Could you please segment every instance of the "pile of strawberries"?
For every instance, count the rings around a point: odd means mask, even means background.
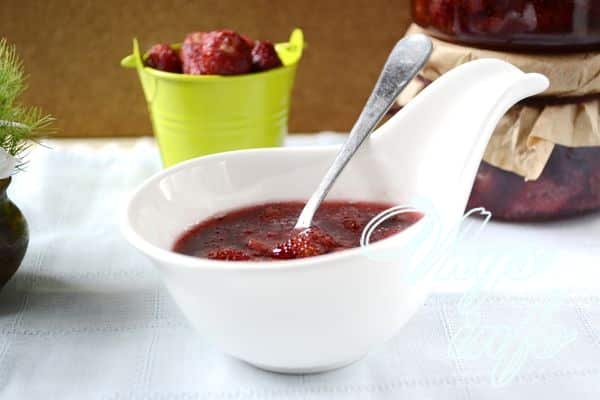
[[[156,44],[149,51],[145,61],[146,66],[163,71],[196,75],[236,75],[268,70],[281,66],[281,62],[272,43],[268,41],[253,40],[232,30],[220,30],[208,32],[194,32],[187,35],[179,51],[166,44]]]

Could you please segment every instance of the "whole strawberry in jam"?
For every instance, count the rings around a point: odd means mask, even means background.
[[[272,43],[268,41],[256,41],[252,50],[252,60],[253,70],[258,71],[263,71],[279,67],[283,64],[282,63]]]
[[[285,241],[275,246],[272,250],[272,257],[278,259],[292,259],[316,256],[327,253],[335,249],[338,245],[333,237],[315,226],[301,231],[293,233],[291,237]]]
[[[182,65],[179,57],[176,51],[171,48],[168,44],[155,44],[149,51],[145,61],[145,65],[152,68],[163,71],[178,73],[182,72]]]
[[[252,60],[251,49],[245,39],[239,34],[230,30],[224,30],[222,31],[215,31],[207,33],[202,36],[199,54],[194,50],[191,61],[194,65],[190,73],[210,74],[215,75],[231,75],[249,73],[252,69]]]

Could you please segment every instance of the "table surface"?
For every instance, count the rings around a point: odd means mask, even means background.
[[[489,223],[478,236],[460,241],[440,272],[433,295],[394,338],[352,366],[324,374],[287,376],[264,372],[226,356],[188,325],[147,259],[130,247],[118,232],[119,212],[130,190],[159,169],[158,154],[152,139],[132,140],[51,140],[47,144],[55,150],[35,149],[28,170],[12,182],[10,195],[28,217],[31,230],[30,247],[21,269],[0,293],[0,399],[140,399],[163,400],[215,399],[392,400],[401,399],[497,400],[526,398],[598,400],[600,392],[600,245],[600,215],[547,224],[523,224]],[[287,145],[307,145],[342,142],[342,135],[324,134],[316,136],[291,136]],[[476,327],[487,342],[459,346],[462,333]],[[564,300],[552,310],[551,321],[544,318],[552,299]],[[501,343],[520,344],[508,353]],[[476,305],[468,294],[474,292],[479,298]],[[482,262],[482,254],[494,263]],[[497,381],[508,376],[509,382]]]

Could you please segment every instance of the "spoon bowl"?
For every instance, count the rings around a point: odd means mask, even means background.
[[[329,195],[331,199],[387,202],[412,205],[426,213],[421,220],[401,233],[365,247],[304,259],[267,262],[230,262],[196,258],[175,253],[170,250],[177,237],[192,224],[235,208],[276,201],[307,199],[336,156],[339,146],[248,150],[217,154],[188,161],[161,172],[140,186],[127,204],[122,226],[126,239],[155,263],[167,288],[184,314],[200,333],[228,354],[268,370],[291,373],[319,372],[345,365],[360,358],[397,333],[424,301],[430,290],[432,277],[425,274],[418,279],[405,279],[408,272],[421,265],[420,255],[433,251],[427,240],[434,226],[449,234],[462,214],[483,151],[495,125],[506,110],[521,99],[544,90],[548,83],[546,78],[537,74],[525,74],[510,64],[497,60],[483,60],[464,64],[434,82],[407,106],[371,135],[341,175]]]

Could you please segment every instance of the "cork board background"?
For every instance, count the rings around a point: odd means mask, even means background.
[[[95,137],[149,135],[151,130],[142,93],[135,72],[119,68],[119,60],[131,52],[131,39],[136,35],[145,48],[156,42],[179,42],[188,31],[231,28],[254,37],[278,41],[286,40],[293,27],[302,27],[309,46],[299,67],[292,103],[290,132],[310,132],[324,130],[348,131],[362,108],[389,50],[403,34],[410,22],[410,5],[408,0],[374,0],[366,1],[328,0],[324,1],[220,0],[187,1],[183,0],[126,1],[120,0],[58,0],[50,1],[28,0],[3,0],[0,15],[0,34],[16,45],[29,77],[29,87],[23,101],[39,106],[57,117],[58,135]]]

